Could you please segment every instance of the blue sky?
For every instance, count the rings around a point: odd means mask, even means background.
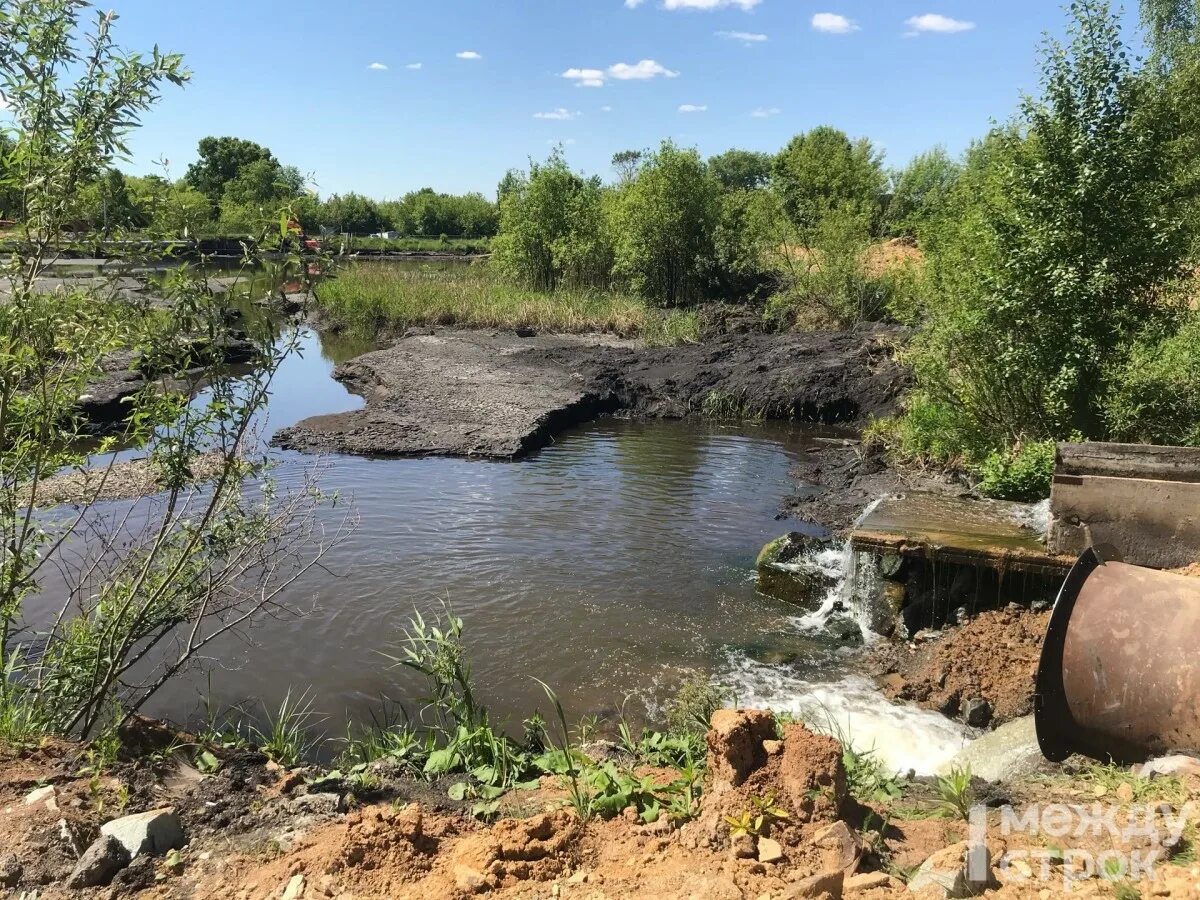
[[[1036,48],[1043,32],[1062,33],[1065,15],[1056,0],[920,0],[437,0],[349,0],[337,5],[324,0],[203,0],[109,0],[121,15],[116,29],[121,43],[137,50],[155,44],[184,54],[195,78],[185,90],[171,89],[132,142],[134,172],[155,171],[154,160],[166,158],[173,176],[182,175],[201,136],[229,134],[254,139],[311,176],[321,194],[354,190],[383,198],[424,186],[491,193],[505,170],[545,156],[554,142],[563,142],[573,167],[608,175],[613,151],[653,146],[666,136],[709,155],[735,146],[775,152],[795,133],[826,122],[877,142],[894,166],[938,142],[955,152],[1013,110],[1021,92],[1036,89]]]

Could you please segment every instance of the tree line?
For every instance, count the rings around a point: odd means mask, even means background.
[[[159,175],[130,176],[111,166],[88,174],[73,199],[70,217],[73,230],[111,236],[122,232],[139,231],[171,236],[205,234],[241,235],[254,233],[265,215],[286,207],[306,231],[363,234],[396,231],[406,236],[436,238],[441,236],[487,238],[496,233],[498,206],[478,192],[455,196],[427,188],[409,193],[396,200],[377,201],[354,192],[321,198],[307,188],[304,176],[296,167],[282,164],[269,149],[251,141],[234,137],[206,137],[199,142],[197,158],[176,181]],[[0,192],[0,218],[18,220],[24,217],[22,191],[12,187]],[[0,173],[13,142],[0,133]],[[5,183],[16,184],[18,179],[2,179]]]

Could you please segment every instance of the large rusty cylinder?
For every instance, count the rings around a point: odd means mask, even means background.
[[[1046,759],[1060,762],[1074,752],[1097,759],[1128,763],[1171,752],[1200,751],[1200,579],[1114,562],[1103,562],[1093,549],[1087,549],[1071,570],[1057,599],[1041,655],[1036,684],[1035,719],[1039,745]]]

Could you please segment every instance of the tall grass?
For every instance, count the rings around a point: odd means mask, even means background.
[[[446,326],[522,328],[561,333],[605,332],[628,337],[640,336],[650,345],[667,345],[698,340],[699,319],[692,311],[664,311],[649,308],[643,301],[632,296],[604,291],[561,290],[552,292],[524,288],[502,279],[485,264],[439,267],[404,268],[383,264],[351,265],[320,285],[316,294],[321,310],[339,326],[369,335],[414,326]]]

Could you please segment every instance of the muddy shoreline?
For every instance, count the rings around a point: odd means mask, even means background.
[[[648,349],[637,342],[604,335],[521,335],[510,332],[437,330],[412,331],[389,347],[361,356],[334,369],[334,377],[367,401],[365,410],[310,418],[275,435],[277,445],[307,452],[343,452],[382,456],[442,455],[515,459],[547,443],[562,429],[608,412],[655,418],[679,418],[699,414],[736,419],[783,419],[853,426],[893,411],[908,378],[889,351],[898,334],[892,329],[876,328],[855,331],[781,335],[724,333],[701,344]]]

